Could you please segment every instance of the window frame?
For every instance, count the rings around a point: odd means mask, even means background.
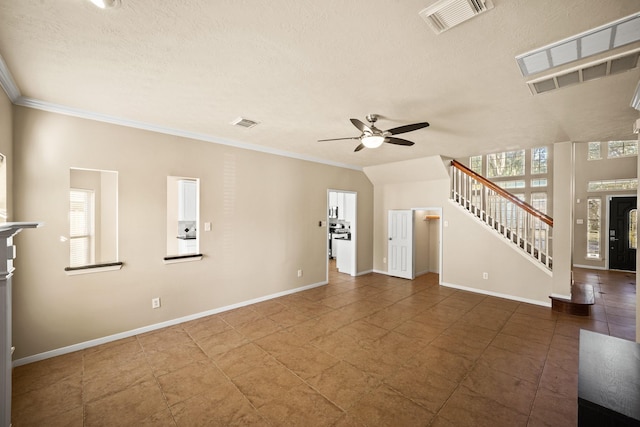
[[[617,140],[613,141],[607,141],[607,159],[614,159],[630,157],[637,156],[638,154],[638,140]],[[619,155],[612,155],[612,144],[616,144],[618,143],[622,143],[622,153]],[[628,152],[628,147],[635,147],[631,153]]]
[[[517,177],[524,176],[526,175],[526,152],[525,148],[520,150],[507,151],[496,153],[486,154],[486,168],[487,178],[493,179]],[[504,168],[510,172],[506,174],[499,174],[493,175],[491,171],[496,168],[492,168],[492,164],[495,165],[499,159],[498,156],[504,156]],[[518,170],[511,174],[514,168],[513,163],[517,156],[520,157],[521,163]],[[509,155],[514,154],[513,157]],[[510,164],[506,165],[508,161]],[[492,156],[494,160],[491,160]]]
[[[586,240],[586,259],[597,260],[602,260],[602,197],[587,197],[587,217]],[[592,218],[592,210],[589,205],[593,202],[597,202],[598,206],[597,211],[597,218]],[[590,245],[592,241],[596,247],[597,252],[591,252]],[[597,232],[597,239],[591,239],[589,235],[593,232]],[[597,231],[593,231],[592,227],[593,221],[597,221]]]

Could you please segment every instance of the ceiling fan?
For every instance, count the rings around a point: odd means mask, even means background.
[[[382,145],[382,143],[388,143],[397,145],[412,146],[414,142],[392,136],[421,129],[429,126],[429,122],[422,122],[401,126],[386,130],[381,130],[375,127],[375,123],[378,119],[378,115],[374,114],[368,114],[365,119],[369,122],[369,126],[357,119],[350,119],[351,123],[363,133],[358,137],[338,138],[317,140],[318,142],[342,140],[359,140],[360,144],[354,150],[356,153],[364,148],[376,148]]]

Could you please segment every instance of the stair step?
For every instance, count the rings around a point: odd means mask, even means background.
[[[571,287],[571,299],[562,298],[551,296],[550,297],[552,301],[552,310],[558,312],[574,315],[583,316],[590,316],[590,307],[595,304],[595,293],[592,285],[579,283],[574,283]]]

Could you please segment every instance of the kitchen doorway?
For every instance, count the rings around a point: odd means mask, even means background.
[[[327,256],[327,279],[328,281],[329,266],[334,263],[338,272],[352,276],[357,276],[357,193],[351,191],[327,189]]]

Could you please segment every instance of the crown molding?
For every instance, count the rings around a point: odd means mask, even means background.
[[[17,99],[21,97],[20,91],[17,86],[10,71],[9,70],[2,56],[0,56],[0,84],[12,103],[15,103]]]
[[[359,171],[363,171],[363,167],[328,160],[315,157],[259,145],[246,143],[238,141],[195,132],[127,119],[70,107],[62,105],[22,96],[18,96],[13,102],[16,105],[65,115],[139,129],[164,134],[223,145],[280,156]]]
[[[4,60],[0,54],[0,84],[13,104],[21,106],[65,115],[129,127],[164,134],[213,143],[285,157],[359,171],[363,171],[362,167],[327,160],[315,157],[248,143],[218,137],[211,135],[199,133],[148,123],[103,114],[65,106],[27,97],[22,96]]]

